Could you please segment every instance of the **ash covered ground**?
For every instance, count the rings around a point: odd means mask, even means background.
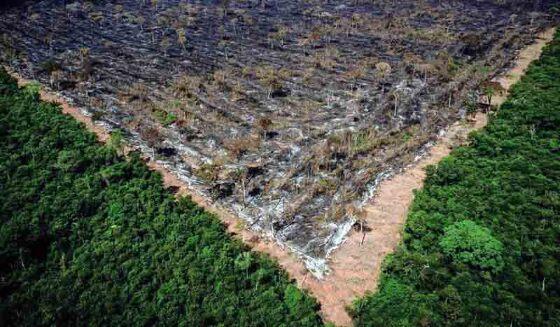
[[[247,221],[247,228],[259,230],[303,256],[309,268],[318,275],[326,270],[325,259],[349,231],[362,204],[373,194],[376,182],[388,172],[405,166],[447,126],[477,108],[483,86],[515,57],[516,51],[532,41],[536,34],[556,21],[551,1],[359,1],[272,0],[246,1],[66,1],[46,0],[4,9],[0,13],[0,60],[24,77],[35,79],[65,97],[104,126],[123,134],[128,142],[173,171],[199,193],[231,210]]]

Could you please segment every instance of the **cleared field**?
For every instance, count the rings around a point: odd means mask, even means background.
[[[59,1],[49,0],[1,12],[0,21],[2,61],[25,77],[36,79],[67,97],[109,129],[119,128],[128,142],[165,164],[200,194],[223,205],[247,221],[248,228],[260,230],[304,256],[309,267],[319,275],[325,270],[325,256],[340,242],[356,220],[356,214],[386,171],[408,164],[439,131],[477,107],[480,86],[508,63],[518,50],[555,19],[546,13],[554,1],[529,2],[417,1],[285,1],[235,2],[161,1],[75,2],[65,6]]]

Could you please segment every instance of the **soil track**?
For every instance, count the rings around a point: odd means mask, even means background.
[[[277,260],[280,266],[288,272],[290,276],[296,280],[299,286],[310,291],[321,304],[324,319],[337,325],[346,326],[351,324],[351,319],[345,309],[355,299],[376,289],[384,257],[393,251],[400,241],[402,228],[404,224],[409,206],[413,199],[413,190],[421,187],[425,176],[425,168],[429,165],[435,164],[450,153],[453,148],[465,141],[469,132],[485,127],[487,120],[486,114],[478,113],[472,121],[454,123],[427,152],[424,156],[391,178],[382,181],[378,187],[376,196],[363,208],[364,225],[368,227],[366,232],[354,231],[349,234],[343,245],[334,252],[329,259],[331,273],[322,280],[314,278],[300,260],[290,251],[269,240],[263,239],[256,233],[244,227],[244,220],[235,216],[218,204],[212,203],[185,184],[158,161],[147,161],[148,166],[162,174],[165,186],[177,188],[177,195],[188,195],[201,206],[214,213],[226,224],[229,232],[237,236],[256,251],[266,253]],[[527,47],[520,52],[512,68],[496,79],[506,91],[492,99],[493,104],[498,106],[505,101],[509,88],[519,80],[531,62],[539,57],[543,48],[553,37],[556,28],[552,28],[540,34],[535,43]],[[55,93],[41,90],[40,95],[43,100],[60,103],[63,112],[82,122],[104,142],[109,139],[110,133],[102,126],[95,123],[80,110]],[[8,69],[21,85],[32,82]],[[134,149],[125,147],[125,154]]]

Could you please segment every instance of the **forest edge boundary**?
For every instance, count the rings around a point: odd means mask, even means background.
[[[217,216],[227,227],[228,232],[236,236],[254,250],[268,254],[295,280],[299,286],[309,291],[320,302],[323,318],[340,326],[351,326],[351,318],[346,310],[353,300],[376,289],[383,261],[387,254],[392,253],[401,240],[402,230],[413,195],[413,190],[421,187],[425,176],[425,167],[436,163],[449,154],[453,145],[470,132],[485,127],[487,120],[486,114],[478,113],[472,123],[465,127],[464,122],[458,122],[449,127],[445,134],[439,138],[436,144],[430,148],[426,155],[391,178],[381,182],[374,198],[364,208],[366,225],[371,229],[363,234],[355,231],[350,232],[341,246],[335,250],[329,259],[331,273],[322,280],[315,279],[295,254],[271,240],[262,239],[260,235],[245,228],[244,221],[224,208],[209,201],[196,193],[156,161],[146,161],[148,166],[162,175],[165,186],[177,189],[177,196],[190,196],[194,202]],[[522,50],[510,69],[506,70],[496,81],[500,83],[506,91],[519,80],[532,61],[538,59],[543,49],[553,38],[556,28],[550,28],[538,36],[535,42]],[[74,107],[56,93],[40,89],[41,100],[59,103],[64,113],[85,124],[86,128],[95,133],[102,143],[110,139],[110,132],[95,123],[78,108]],[[20,86],[33,82],[22,77],[5,67],[8,72],[17,79]],[[495,106],[501,105],[507,97],[507,93],[496,97],[492,101]],[[128,153],[134,149],[125,147],[124,152]]]

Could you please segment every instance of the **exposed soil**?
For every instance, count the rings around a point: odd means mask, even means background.
[[[437,143],[433,146],[413,163],[394,175],[381,181],[378,186],[376,196],[365,205],[361,215],[363,226],[360,232],[359,226],[350,232],[342,245],[332,253],[329,259],[331,273],[323,279],[317,279],[307,270],[303,262],[290,251],[278,243],[262,237],[257,233],[246,228],[245,221],[233,215],[226,209],[198,194],[177,177],[175,173],[159,162],[147,159],[147,164],[162,174],[166,186],[176,188],[178,195],[187,195],[202,206],[218,215],[228,228],[228,231],[237,236],[256,251],[269,254],[297,281],[298,285],[310,291],[321,304],[324,319],[340,326],[351,326],[351,319],[345,309],[355,299],[376,289],[383,259],[387,254],[392,252],[400,241],[402,228],[406,218],[408,208],[413,198],[413,190],[420,188],[425,177],[425,167],[436,163],[449,154],[454,147],[464,143],[469,132],[485,127],[488,115],[478,112],[472,119],[456,123],[437,139]],[[552,40],[555,30],[551,28],[540,34],[535,42],[521,51],[516,58],[513,66],[495,79],[503,86],[505,92],[493,98],[493,105],[498,106],[505,102],[509,88],[519,80],[531,62],[539,57],[545,44]],[[71,105],[58,94],[42,90],[40,93],[42,100],[60,103],[64,112],[85,124],[88,129],[96,133],[101,141],[109,140],[110,134],[107,129],[94,122],[81,110]],[[12,72],[22,86],[30,81]],[[125,153],[134,149],[127,146]]]
[[[290,248],[305,260],[307,267],[319,276],[328,271],[326,258],[352,227],[363,204],[373,195],[378,181],[388,173],[412,162],[427,143],[435,141],[438,132],[464,116],[476,103],[481,83],[504,68],[517,52],[555,19],[544,12],[555,1],[540,1],[538,5],[529,5],[530,1],[305,1],[295,0],[257,1],[120,1],[72,2],[46,0],[0,12],[0,60],[24,77],[39,80],[109,130],[119,128],[132,146],[174,173],[200,199],[244,219],[247,227]]]

